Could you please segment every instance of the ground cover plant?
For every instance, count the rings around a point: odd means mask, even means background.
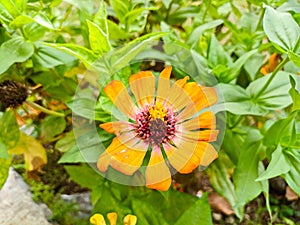
[[[108,222],[107,213],[117,212],[117,224],[123,224],[123,219],[142,225],[185,224],[299,224],[300,218],[300,124],[299,120],[300,102],[300,3],[295,0],[247,0],[201,1],[161,0],[53,0],[0,0],[0,188],[5,183],[10,165],[19,170],[33,187],[33,191],[37,196],[43,190],[37,182],[45,186],[46,194],[42,200],[54,205],[53,201],[45,197],[57,199],[56,194],[80,192],[90,190],[93,209],[91,222],[101,224],[100,219]],[[140,124],[137,143],[148,141],[151,145],[143,148],[143,154],[128,153],[125,158],[121,149],[116,154],[109,151],[122,145],[114,145],[127,128],[116,125],[117,120]],[[178,119],[190,105],[199,122],[190,123],[191,133],[178,135],[183,139],[187,137],[194,140],[192,146],[183,145],[182,155],[172,157],[173,152],[179,152],[174,133],[178,131],[177,127],[190,121],[187,116],[182,120]],[[132,108],[128,109],[134,96],[138,103],[134,103],[143,113],[129,116]],[[158,99],[168,99],[181,110],[177,110],[159,103]],[[147,136],[147,132],[155,132],[147,126],[157,127],[155,139]],[[67,215],[58,215],[60,224],[68,224]],[[188,149],[200,149],[191,153],[190,158],[184,158]],[[144,113],[141,119],[150,121],[138,123],[134,119]],[[152,84],[154,92],[144,94]],[[162,132],[165,123],[171,127]],[[173,86],[159,84],[170,81]],[[182,106],[178,99],[186,97]],[[89,224],[89,218],[79,224]]]

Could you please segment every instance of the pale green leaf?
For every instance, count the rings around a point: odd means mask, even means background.
[[[22,62],[26,61],[29,57],[31,57],[34,52],[34,48],[32,43],[26,41],[20,37],[15,37],[3,43],[0,48],[0,74],[1,74],[7,70],[11,65],[17,62]]]

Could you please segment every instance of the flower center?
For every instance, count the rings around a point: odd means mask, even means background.
[[[136,115],[136,130],[137,136],[146,141],[148,141],[153,144],[160,145],[161,143],[165,143],[175,136],[175,128],[176,120],[175,115],[172,109],[164,107],[161,103],[157,103],[152,105],[148,105]]]

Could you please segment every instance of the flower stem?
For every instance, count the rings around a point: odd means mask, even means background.
[[[27,101],[25,102],[32,107],[37,109],[47,114],[56,116],[61,117],[65,117],[65,115],[66,114],[57,112],[44,108],[44,107],[33,102]]]
[[[264,91],[265,91],[272,81],[277,73],[280,71],[278,70],[281,70],[284,65],[289,61],[289,57],[287,56],[275,69],[270,76],[270,77],[262,88],[258,93],[256,96],[257,99]]]

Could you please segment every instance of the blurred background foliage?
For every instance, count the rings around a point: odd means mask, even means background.
[[[48,178],[57,192],[63,192],[70,183],[49,178],[43,170],[74,181],[83,188],[90,188],[93,212],[107,213],[113,211],[117,212],[121,218],[128,213],[137,215],[139,224],[173,224],[177,225],[186,224],[208,225],[213,223],[211,208],[208,200],[212,193],[216,193],[230,203],[229,208],[243,224],[265,224],[278,221],[288,224],[298,224],[300,207],[285,206],[291,210],[283,210],[277,205],[272,190],[272,180],[279,177],[284,184],[283,193],[289,188],[296,197],[300,195],[300,124],[299,120],[300,100],[300,59],[299,38],[300,4],[295,0],[271,0],[257,1],[221,0],[188,1],[176,0],[83,0],[0,0],[0,82],[11,80],[26,85],[29,97],[17,107],[6,107],[4,94],[15,96],[1,85],[0,108],[0,187],[4,184],[10,165],[27,172],[27,176],[44,182]],[[90,126],[81,127],[82,121],[93,121],[97,124],[109,121],[112,115],[112,103],[104,96],[99,97],[94,93],[114,78],[127,83],[129,75],[145,68],[160,72],[164,65],[162,61],[176,66],[172,77],[177,78],[184,76],[181,68],[195,75],[194,80],[207,85],[213,85],[223,92],[224,102],[219,103],[226,112],[226,130],[218,159],[203,172],[198,171],[185,178],[174,176],[174,187],[167,192],[159,192],[139,187],[130,187],[114,183],[97,174],[86,162],[96,162],[98,156],[111,141],[113,137],[99,128],[95,134]],[[254,223],[244,218],[245,205],[256,199],[260,199],[263,210],[269,212],[265,220],[257,218]],[[72,121],[72,114],[81,116],[80,120]],[[97,145],[99,137],[103,143],[102,147]],[[74,100],[77,87],[81,90]],[[75,142],[79,138],[82,146]],[[86,152],[83,158],[80,150]],[[209,189],[204,185],[209,181]]]

